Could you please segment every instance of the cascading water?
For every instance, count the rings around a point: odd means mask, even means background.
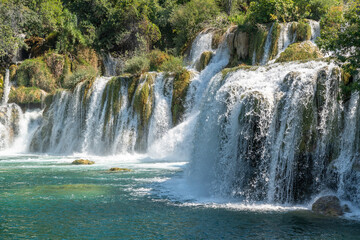
[[[2,103],[0,104],[5,105],[6,105],[8,101],[11,87],[10,78],[10,76],[9,69],[6,69],[5,77],[4,81],[3,92]]]
[[[259,67],[238,67],[222,71],[229,63],[230,55],[226,39],[216,50],[211,48],[212,32],[208,31],[200,34],[193,43],[189,58],[190,65],[187,69],[191,76],[184,101],[184,112],[180,122],[174,123],[174,113],[175,75],[160,73],[147,73],[140,76],[98,77],[95,81],[79,83],[73,91],[63,91],[56,94],[51,105],[46,107],[39,127],[40,118],[32,117],[34,124],[29,129],[30,151],[60,154],[85,153],[97,155],[142,152],[155,159],[189,160],[185,174],[192,187],[198,186],[198,193],[208,196],[232,198],[237,201],[277,203],[303,203],[325,190],[331,190],[347,201],[358,202],[360,190],[357,186],[360,180],[359,165],[360,133],[358,124],[360,117],[359,94],[353,94],[348,102],[341,102],[339,83],[341,74],[335,64],[318,61],[303,63],[269,64]],[[296,34],[290,31],[291,23],[281,23],[277,56],[296,40]],[[203,51],[212,51],[214,55],[205,69],[199,72],[194,69]],[[266,64],[269,60],[270,47],[272,42],[272,27],[266,41],[262,62]],[[10,137],[2,132],[0,147],[9,147]],[[311,22],[313,40],[319,35],[317,23]],[[0,129],[11,129],[8,121],[2,120],[0,110]],[[4,119],[11,119],[11,112],[7,106]]]

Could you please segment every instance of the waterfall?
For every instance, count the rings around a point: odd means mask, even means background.
[[[121,64],[116,58],[112,57],[110,53],[106,53],[108,54],[103,54],[103,58],[104,58],[103,62],[105,70],[105,72],[104,74],[106,77],[115,76],[120,69],[119,68]]]
[[[315,41],[319,36],[320,38],[320,23],[316,21],[312,20],[308,20],[311,28],[311,39],[310,39],[312,42],[316,42]]]
[[[212,31],[204,31],[197,36],[190,50],[189,66],[185,69],[190,77],[181,102],[183,110],[178,122],[174,121],[174,97],[178,90],[175,85],[177,74],[151,72],[136,76],[99,77],[79,83],[73,90],[59,91],[54,95],[52,103],[42,111],[28,112],[23,113],[17,105],[11,104],[0,107],[0,149],[23,146],[22,151],[58,154],[71,154],[76,153],[102,155],[133,153],[143,153],[150,158],[189,162],[183,178],[198,190],[199,196],[208,196],[252,203],[257,202],[276,204],[306,203],[322,191],[332,191],[343,199],[359,204],[360,196],[360,163],[359,159],[360,145],[360,97],[356,92],[346,101],[341,100],[341,70],[333,63],[316,61],[275,64],[274,59],[269,61],[273,39],[274,24],[266,40],[262,64],[271,63],[264,66],[239,66],[229,69],[223,69],[229,64],[230,54],[226,39],[215,49],[211,49]],[[296,33],[291,31],[292,23],[280,23],[277,56],[296,40]],[[213,51],[213,56],[208,65],[200,72],[193,68],[204,51]],[[319,35],[318,23],[310,21],[313,42]]]
[[[197,61],[199,61],[200,58],[202,53],[206,51],[211,51],[212,49],[212,42],[213,34],[214,33],[210,32],[203,31],[196,37],[192,44],[190,52],[188,59],[189,64],[193,69],[196,65]]]
[[[265,42],[263,58],[260,63],[261,65],[265,65],[268,61],[269,57],[269,54],[271,49],[272,35],[274,24],[272,24],[268,34],[267,35],[266,41]]]
[[[9,69],[6,69],[5,77],[4,82],[3,90],[2,105],[6,105],[8,101],[11,87],[10,78],[10,76]]]

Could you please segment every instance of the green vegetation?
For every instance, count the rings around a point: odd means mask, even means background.
[[[135,94],[134,103],[134,107],[135,111],[139,114],[142,126],[146,126],[147,125],[150,118],[152,112],[153,100],[153,86],[154,76],[149,73],[142,77],[144,78],[144,79],[142,83],[138,85],[138,87]]]
[[[37,87],[44,90],[48,92],[52,92],[56,88],[56,84],[55,80],[51,74],[49,69],[45,63],[42,58],[38,58],[34,59],[29,59],[24,61],[19,67],[14,78],[18,86],[33,87]]]
[[[296,28],[296,40],[299,41],[303,41],[310,40],[311,38],[311,28],[309,24],[303,21],[300,21],[296,24],[295,22]]]
[[[312,43],[313,42],[305,41],[307,42],[295,43],[290,45],[285,51],[281,53],[280,57],[275,61],[278,62],[284,62],[302,60],[311,60],[316,59],[322,57],[322,55],[317,46]]]
[[[28,105],[26,104],[40,105],[42,101],[42,98],[45,97],[44,93],[41,89],[34,87],[26,87],[22,86],[17,88],[12,88],[9,95],[9,103],[15,103],[19,105]]]

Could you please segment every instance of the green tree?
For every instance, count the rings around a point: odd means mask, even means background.
[[[341,62],[348,63],[354,69],[360,67],[360,0],[351,0],[346,6],[345,12],[342,11],[342,7],[335,7],[331,8],[329,12],[322,18],[321,23],[322,30],[321,31],[321,38],[318,39],[318,43],[320,46],[322,48],[329,51],[333,51],[336,56]]]
[[[214,19],[219,12],[219,9],[214,0],[191,0],[191,1],[183,5],[177,7],[171,15],[170,21],[173,27],[173,31],[176,33],[175,39],[175,43],[178,49],[181,49],[188,41],[194,37],[196,33],[203,29],[206,25],[206,22]]]

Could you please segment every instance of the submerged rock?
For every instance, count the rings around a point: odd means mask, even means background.
[[[110,167],[109,172],[130,172],[133,170],[126,168],[111,168]]]
[[[343,210],[340,204],[340,200],[335,196],[326,196],[319,198],[312,206],[312,212],[313,210],[316,214],[317,213],[328,216],[333,216],[335,217],[340,216],[344,214]]]
[[[73,161],[72,164],[77,165],[91,165],[96,163],[93,161],[88,160],[84,159],[80,159]]]

